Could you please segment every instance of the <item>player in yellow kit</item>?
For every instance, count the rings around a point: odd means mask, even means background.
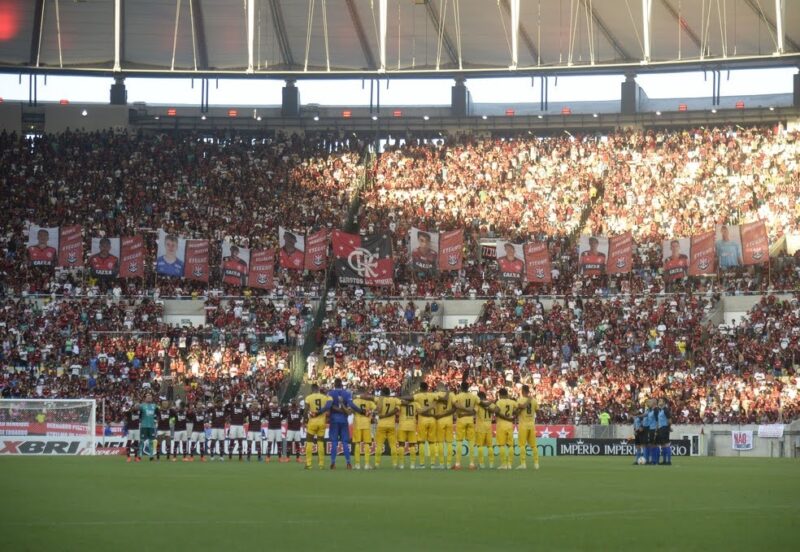
[[[413,401],[403,400],[399,408],[399,423],[397,455],[400,469],[403,469],[405,464],[405,451],[408,447],[410,459],[410,469],[415,469],[417,450],[417,437],[416,433],[417,421],[417,404]]]
[[[499,398],[495,404],[495,409],[497,421],[496,426],[496,436],[500,457],[500,465],[497,469],[506,470],[511,469],[511,461],[509,455],[509,446],[513,456],[513,445],[514,417],[517,407],[517,402],[509,398],[507,389],[503,388],[499,392]]]
[[[366,414],[354,413],[354,420],[353,440],[354,448],[354,468],[358,470],[360,467],[361,449],[364,448],[364,457],[365,455],[364,469],[372,469],[370,463],[371,447],[372,443],[371,426],[372,417],[376,407],[376,403],[360,396],[366,392],[363,386],[358,389],[359,395],[353,401],[354,404],[366,412]]]
[[[539,470],[539,457],[536,440],[535,421],[538,404],[535,398],[531,395],[529,386],[523,385],[521,389],[522,394],[522,398],[517,401],[518,433],[518,444],[520,452],[520,463],[517,469],[526,469],[526,456],[527,458],[526,446],[531,446],[534,464],[534,469]]]
[[[463,442],[466,439],[469,445],[469,451],[468,456],[470,460],[470,469],[475,469],[475,465],[471,454],[475,449],[475,418],[476,410],[479,404],[479,398],[468,391],[469,387],[467,382],[463,381],[460,386],[460,392],[452,400],[455,408],[456,422],[456,460],[453,468],[457,470],[461,469],[462,448]]]
[[[373,399],[376,405],[376,414],[378,417],[375,439],[376,450],[375,467],[380,467],[384,447],[384,443],[388,442],[393,467],[397,468],[397,427],[395,421],[396,416],[402,406],[400,399],[390,396],[390,391],[388,387],[382,387],[379,397]]]
[[[324,469],[325,459],[325,454],[324,439],[326,427],[326,413],[320,414],[320,410],[324,407],[328,400],[327,395],[321,393],[318,384],[312,384],[311,389],[311,394],[305,397],[305,412],[307,420],[307,436],[305,449],[306,459],[306,469],[311,469],[312,465],[313,447],[316,443],[319,460],[319,465],[320,469]]]
[[[480,454],[480,448],[483,447],[488,450],[488,459],[487,468],[494,468],[494,450],[492,424],[492,420],[494,405],[488,402],[485,392],[481,391],[478,394],[479,403],[476,408],[476,426],[475,424],[476,439],[473,457],[478,460],[478,464],[482,469],[484,466],[483,455]]]
[[[414,394],[413,399],[416,404],[418,417],[417,426],[417,434],[419,453],[419,464],[423,467],[427,466],[424,458],[427,443],[428,457],[432,466],[435,456],[437,438],[436,425],[436,418],[433,416],[434,412],[435,402],[437,397],[436,393],[430,393],[427,382],[420,382],[420,391]]]
[[[445,469],[449,468],[451,459],[454,428],[453,423],[453,415],[455,411],[451,394],[441,383],[440,385],[434,414],[437,421],[437,436],[439,451],[439,461]]]

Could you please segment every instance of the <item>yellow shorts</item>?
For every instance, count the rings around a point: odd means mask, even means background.
[[[398,433],[398,442],[405,443],[416,443],[417,439],[416,430],[412,430],[400,429]]]
[[[396,442],[397,435],[395,426],[387,427],[382,427],[378,426],[376,432],[375,439],[376,443],[382,444],[386,441],[388,441],[392,447]]]
[[[518,446],[522,448],[528,445],[535,449],[536,446],[536,437],[535,426],[530,426],[524,427],[520,426],[518,429]]]
[[[508,445],[513,446],[513,433],[514,429],[512,424],[505,425],[497,424],[496,435],[497,445],[502,446]]]
[[[448,417],[437,420],[437,436],[439,442],[448,442],[448,443],[453,441],[453,431],[454,429],[452,419],[449,417]]]
[[[474,420],[470,417],[465,417],[457,420],[456,427],[456,437],[458,441],[462,441],[466,439],[471,442],[475,440],[475,425]]]
[[[316,437],[323,438],[325,437],[326,424],[324,420],[309,420],[307,427],[307,436],[308,438],[316,436]]]
[[[370,443],[372,440],[371,430],[369,429],[353,429],[352,441],[355,443],[360,443],[362,442],[366,443]]]
[[[476,446],[493,446],[493,439],[491,427],[489,428],[478,428],[476,431],[476,438],[475,442]]]
[[[418,438],[420,442],[428,441],[433,443],[436,439],[436,420],[431,417],[419,417],[417,428],[418,434]]]

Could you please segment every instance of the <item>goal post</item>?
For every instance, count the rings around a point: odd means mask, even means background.
[[[35,456],[79,455],[94,455],[96,448],[96,423],[97,405],[95,399],[0,399],[0,456],[30,455]]]

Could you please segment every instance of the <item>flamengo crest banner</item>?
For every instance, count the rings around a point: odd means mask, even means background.
[[[83,267],[83,251],[82,228],[79,224],[74,226],[61,227],[60,232],[59,247],[58,266],[66,268]]]
[[[608,241],[608,245],[607,274],[616,274],[629,273],[632,269],[633,237],[630,231],[623,234],[610,237]]]
[[[391,257],[391,241],[388,235],[377,235],[363,236],[348,233],[334,229],[332,241],[337,278],[340,284],[348,284],[378,286],[391,286],[393,282],[393,261]]]
[[[191,239],[186,241],[186,251],[184,269],[184,277],[189,280],[205,282],[209,281],[209,240],[197,240]]]
[[[317,232],[306,236],[305,245],[305,269],[311,271],[327,270],[328,260],[328,230],[324,228]]]
[[[257,249],[252,251],[248,282],[248,287],[263,289],[272,289],[274,286],[274,275],[275,253],[274,249]]]
[[[122,278],[139,278],[144,276],[144,245],[142,236],[131,236],[120,238],[120,259],[119,276]]]
[[[551,264],[548,247],[546,242],[532,242],[524,244],[525,273],[527,282],[544,283],[550,283],[552,280],[552,273]]]
[[[463,230],[454,230],[456,231],[441,232],[439,235],[439,270],[443,272],[450,271],[461,270],[463,262],[463,257],[464,235]]]

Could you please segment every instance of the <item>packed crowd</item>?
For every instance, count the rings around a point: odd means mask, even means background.
[[[670,296],[655,298],[663,290],[661,238],[686,236],[717,224],[765,218],[772,239],[800,229],[799,134],[771,128],[723,128],[662,132],[621,131],[603,135],[497,138],[462,137],[438,146],[411,140],[382,154],[370,172],[357,220],[362,233],[389,232],[394,242],[395,284],[390,288],[332,288],[316,339],[323,347],[308,359],[309,378],[326,383],[339,376],[351,386],[406,388],[419,381],[454,386],[466,375],[473,387],[493,395],[500,386],[534,385],[542,400],[541,420],[591,423],[603,408],[617,421],[628,421],[631,409],[648,397],[666,398],[675,405],[676,421],[757,421],[798,416],[796,365],[800,363],[798,303],[766,298],[740,326],[711,328],[704,321],[721,294],[798,289],[800,260],[779,256],[766,267],[751,267],[669,285]],[[363,142],[335,137],[253,139],[228,136],[68,133],[31,140],[0,134],[0,248],[2,370],[0,386],[3,396],[105,398],[108,416],[115,420],[125,403],[148,389],[194,399],[278,390],[286,374],[289,356],[305,341],[313,310],[309,298],[320,296],[327,274],[279,270],[270,298],[213,281],[207,285],[154,276],[150,265],[144,280],[96,280],[85,273],[29,267],[25,256],[26,222],[45,226],[84,225],[84,237],[144,234],[150,260],[155,257],[155,232],[160,228],[188,237],[223,239],[254,248],[276,247],[279,225],[301,232],[345,226],[351,198],[363,174]],[[480,242],[495,238],[547,240],[553,265],[553,284],[525,286],[500,282]],[[464,269],[423,279],[407,267],[408,228],[465,229]],[[627,276],[580,277],[574,236],[582,230],[611,235],[628,230],[635,234],[634,270]],[[440,297],[492,297],[476,322],[461,330],[438,330]],[[164,322],[163,297],[188,294],[205,300],[205,325],[180,329]],[[548,310],[534,295],[563,295]],[[211,266],[220,266],[219,251],[212,247]]]
[[[676,422],[744,422],[790,420],[800,415],[800,300],[796,294],[791,301],[780,301],[774,296],[766,296],[754,309],[749,318],[733,326],[707,324],[719,298],[715,295],[673,295],[664,299],[647,296],[605,300],[570,297],[546,310],[541,300],[518,298],[487,302],[477,323],[460,330],[442,330],[424,327],[436,311],[434,304],[385,303],[398,322],[391,330],[370,322],[370,303],[348,303],[346,314],[330,313],[321,359],[313,358],[308,370],[310,379],[326,383],[339,376],[351,386],[409,388],[419,381],[455,388],[466,376],[474,391],[483,390],[491,397],[503,386],[518,391],[524,383],[535,388],[542,405],[538,418],[544,422],[594,423],[601,411],[608,411],[616,422],[630,421],[630,413],[650,397],[667,399],[674,407]]]

